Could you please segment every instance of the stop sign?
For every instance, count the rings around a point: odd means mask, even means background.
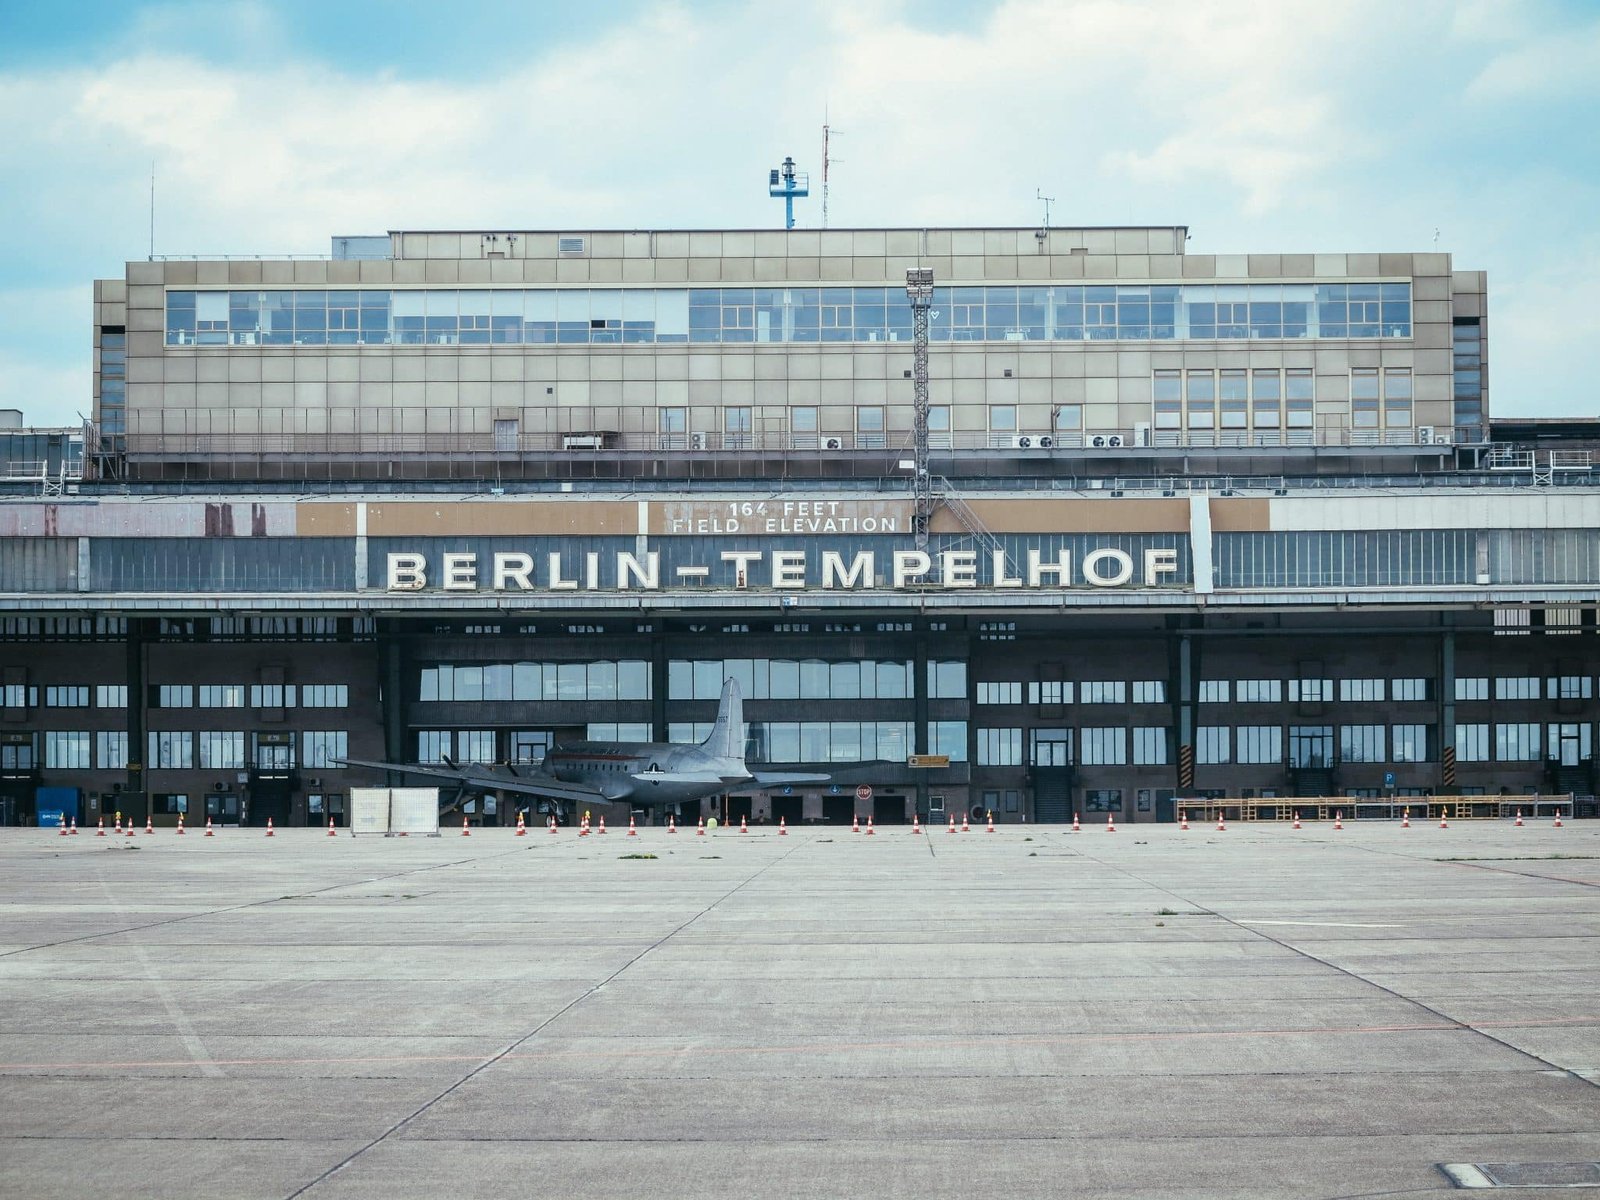
[[[858,786],[855,792],[856,798],[861,801],[866,801],[871,799],[872,795],[872,789],[869,785],[863,784]]]

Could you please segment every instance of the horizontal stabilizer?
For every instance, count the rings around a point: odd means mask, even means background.
[[[831,782],[833,776],[825,774],[787,773],[773,773],[759,772],[754,775],[755,782],[762,786],[819,784]]]
[[[730,781],[717,774],[704,772],[666,772],[657,771],[634,773],[631,777],[635,780],[645,783],[701,784],[716,787]]]

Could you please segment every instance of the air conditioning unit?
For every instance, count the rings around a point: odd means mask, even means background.
[[[1104,434],[1102,435],[1093,435],[1089,440],[1089,445],[1094,448],[1122,448],[1128,444],[1127,440],[1122,434]]]
[[[1434,429],[1430,426],[1418,426],[1415,431],[1418,444],[1427,445],[1433,442]]]
[[[604,448],[604,438],[599,434],[567,434],[562,437],[562,449],[567,450],[599,450]]]
[[[1055,447],[1055,438],[1050,434],[1038,436],[1036,443],[1039,448],[1044,449],[1049,449]]]
[[[1089,437],[1087,444],[1092,448],[1106,448],[1109,444],[1108,439],[1108,435],[1097,434]]]
[[[1137,422],[1134,426],[1134,444],[1139,447],[1147,447],[1151,445],[1151,424],[1147,422]]]
[[[1014,435],[1011,442],[1012,446],[1019,449],[1031,449],[1035,447],[1036,441],[1035,435],[1027,435]]]
[[[708,449],[708,434],[705,432],[690,432],[688,445],[690,450],[697,450],[702,451]]]
[[[844,448],[843,443],[843,439],[839,437],[828,437],[823,440],[823,448],[826,450],[841,450]]]
[[[1432,436],[1432,445],[1451,445],[1453,438],[1453,431],[1444,429],[1434,428]]]

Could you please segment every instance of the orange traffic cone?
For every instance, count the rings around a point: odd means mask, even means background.
[[[637,834],[635,819],[631,814],[627,836],[636,838]]]
[[[605,835],[607,832],[604,815],[602,814],[599,819],[598,830],[598,835]]]
[[[745,817],[741,816],[740,832],[744,834],[748,833],[747,821]]]
[[[103,816],[101,816],[98,821],[97,832],[97,837],[105,837],[105,835]]]
[[[470,837],[470,830],[468,818],[464,816],[462,826],[461,836],[466,837]]]
[[[130,819],[125,828],[124,833],[124,837],[134,837],[136,833],[136,830]]]
[[[1410,828],[1409,813],[1409,808],[1408,806],[1403,809],[1402,829],[1406,829]]]
[[[1226,831],[1225,816],[1224,810],[1219,807],[1219,813],[1217,827],[1216,826],[1218,832]]]
[[[675,815],[669,813],[669,820],[668,833],[675,835],[677,831],[675,823]]]
[[[697,832],[697,836],[704,837],[706,834],[704,817],[701,816],[698,821]]]
[[[334,819],[330,814],[328,825],[327,836],[330,837],[337,837]]]
[[[153,823],[153,819],[151,815],[147,813],[147,821],[145,829],[145,834],[154,834]]]
[[[208,815],[204,837],[213,837],[214,835],[212,823],[212,819]]]
[[[921,834],[922,830],[918,814],[914,812],[913,817],[913,828],[911,832],[915,835]]]
[[[1555,813],[1553,824],[1553,828],[1561,828],[1562,824],[1561,811],[1558,807]]]
[[[963,813],[961,828],[962,833],[970,833],[970,828],[967,814]]]
[[[1292,828],[1296,830],[1302,829],[1301,819],[1298,810],[1295,810],[1293,816],[1293,823]]]
[[[70,836],[77,836],[79,831],[77,825],[75,815],[71,819],[70,828],[69,832]]]
[[[1180,831],[1186,831],[1189,829],[1189,825],[1187,821],[1186,810],[1180,810]]]
[[[1115,833],[1116,829],[1114,823],[1114,819],[1112,815],[1108,813],[1106,831],[1109,833]]]
[[[120,814],[116,814],[114,821],[114,825],[113,836],[119,836],[122,834],[122,829],[120,817]]]
[[[957,832],[954,814],[952,813],[949,817],[948,833],[953,834]]]
[[[987,813],[987,823],[986,832],[991,834],[996,832],[992,810]]]
[[[589,821],[587,815],[581,820],[578,837],[586,837],[590,835]]]
[[[186,833],[184,821],[185,819],[184,814],[180,812],[178,816],[177,830],[176,828],[177,835],[182,836]]]
[[[559,826],[555,815],[551,814],[548,819],[548,833],[551,835],[557,835],[559,832]]]
[[[67,820],[63,819],[59,823],[59,829],[58,836],[63,837],[69,836]]]
[[[876,835],[873,821],[873,816],[869,814],[866,832],[867,835],[872,836]]]
[[[1524,824],[1520,808],[1516,810],[1515,822],[1514,823],[1515,827],[1523,827]]]
[[[1336,810],[1335,822],[1333,828],[1336,830],[1342,830],[1342,810]]]
[[[269,816],[265,836],[269,838],[275,836],[273,818]]]
[[[779,836],[787,836],[786,817],[780,816]]]
[[[853,816],[852,833],[860,834],[861,830],[858,814]]]
[[[1448,828],[1447,820],[1445,812],[1442,807],[1441,812],[1441,817],[1439,825],[1439,828],[1444,829]]]

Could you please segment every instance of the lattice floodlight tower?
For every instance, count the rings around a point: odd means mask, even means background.
[[[934,505],[929,459],[929,371],[928,367],[930,311],[934,287],[933,268],[917,267],[906,271],[906,291],[913,315],[914,455],[913,460],[914,478],[913,482],[914,502],[913,531],[917,548],[925,548],[928,542],[930,521]]]

